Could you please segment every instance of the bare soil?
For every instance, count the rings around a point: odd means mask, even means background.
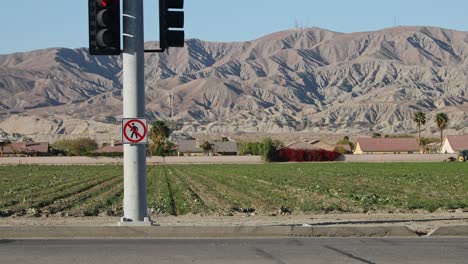
[[[211,216],[195,215],[173,216],[159,215],[153,216],[152,220],[157,224],[163,226],[258,226],[281,225],[314,226],[343,226],[366,225],[395,225],[406,226],[420,233],[425,234],[436,228],[441,226],[458,225],[468,225],[468,212],[458,211],[446,212],[428,213],[424,212],[404,213],[396,213],[392,214],[386,213],[362,214],[310,214],[288,215],[266,216],[239,213],[232,216]],[[16,217],[0,218],[0,226],[115,226],[119,222],[120,218],[107,216],[97,217],[61,217],[57,215],[46,217]]]

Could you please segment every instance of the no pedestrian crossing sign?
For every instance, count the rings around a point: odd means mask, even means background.
[[[147,124],[147,120],[144,118],[124,118],[122,121],[122,140],[123,144],[147,144],[147,131],[148,133]]]

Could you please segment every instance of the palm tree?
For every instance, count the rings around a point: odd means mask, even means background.
[[[434,120],[440,130],[440,148],[442,148],[443,140],[443,130],[445,130],[448,126],[449,119],[447,115],[447,114],[442,112],[442,113],[437,113]]]
[[[155,121],[152,125],[149,135],[150,141],[151,139],[150,150],[150,154],[156,153],[161,146],[163,146],[166,140],[170,135],[171,131],[167,125],[164,121]]]
[[[413,120],[418,126],[418,142],[421,147],[421,125],[425,125],[426,123],[426,117],[425,113],[419,111],[414,114]]]

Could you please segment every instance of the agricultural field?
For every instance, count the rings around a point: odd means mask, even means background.
[[[267,215],[283,213],[305,213],[391,211],[409,211],[419,209],[429,211],[468,208],[468,163],[308,163],[296,164],[220,165],[170,165],[148,166],[148,206],[154,214],[182,215],[187,214],[218,215],[229,215],[239,212]],[[0,216],[39,216],[47,214],[56,214],[67,216],[122,215],[123,185],[122,166],[111,165],[107,166],[0,166]]]
[[[2,166],[0,170],[0,216],[20,215],[37,216],[45,214],[57,214],[79,216],[97,215],[101,212],[117,212],[123,198],[123,168],[119,166]]]

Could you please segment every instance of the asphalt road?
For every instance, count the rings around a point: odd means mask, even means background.
[[[308,263],[468,263],[468,238],[431,238],[397,239],[335,238],[307,238],[301,239],[292,238],[288,239],[196,239],[124,240],[0,240],[0,263],[5,264],[33,263],[62,264],[69,263],[90,264],[94,263],[107,264],[126,263],[124,264],[149,263],[214,263],[218,264],[229,263],[270,263],[274,264],[293,263],[303,264]]]

